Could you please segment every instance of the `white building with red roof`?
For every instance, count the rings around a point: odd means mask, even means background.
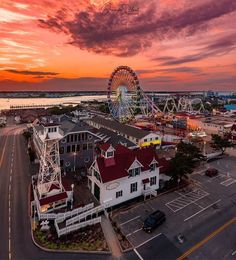
[[[159,187],[159,182],[161,169],[166,166],[166,160],[163,158],[159,159],[157,155],[154,147],[131,150],[121,145],[117,145],[115,148],[108,144],[105,144],[100,147],[101,151],[101,155],[96,158],[89,170],[88,185],[92,193],[99,202],[106,207],[110,207],[143,195],[156,195],[156,191]]]

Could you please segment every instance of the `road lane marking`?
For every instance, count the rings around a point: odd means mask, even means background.
[[[135,247],[134,250],[134,251],[139,258],[140,260],[144,260],[137,250],[136,249]]]
[[[217,229],[210,234],[187,251],[179,257],[178,256],[177,260],[183,260],[206,243],[211,239],[221,232],[229,226],[235,222],[236,222],[236,217],[234,217],[228,221]]]
[[[137,216],[133,218],[120,224],[120,226],[124,225],[138,218],[140,218],[140,216]]]
[[[149,242],[155,238],[161,235],[163,233],[160,233],[150,238],[137,246],[136,248],[138,248]]]
[[[5,153],[7,141],[9,136],[7,134],[7,138],[6,136],[5,142],[3,148],[1,157],[0,162],[0,167],[2,165],[3,159]]]
[[[189,220],[190,219],[194,217],[200,213],[204,211],[214,205],[221,201],[221,199],[218,200],[204,208],[203,208],[199,211],[189,217],[185,219],[184,218],[184,222]]]

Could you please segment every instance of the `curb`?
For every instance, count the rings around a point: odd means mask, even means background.
[[[75,253],[82,254],[80,253],[85,254],[99,254],[103,255],[101,254],[107,255],[112,253],[109,251],[93,251],[77,250],[59,250],[49,249],[40,245],[35,241],[32,229],[32,222],[30,219],[31,234],[32,240],[35,245],[36,246],[43,251],[50,253]]]

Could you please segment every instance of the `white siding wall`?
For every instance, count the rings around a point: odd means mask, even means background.
[[[145,172],[143,172],[139,175],[134,177],[129,177],[131,178],[126,177],[118,180],[106,183],[99,183],[97,179],[93,176],[88,177],[91,179],[92,183],[92,189],[91,191],[93,194],[94,190],[94,181],[100,188],[100,203],[102,204],[107,201],[110,201],[108,207],[116,205],[134,198],[142,195],[143,193],[143,188],[144,186],[142,182],[143,179],[149,178],[156,176],[156,185],[154,185],[150,186],[150,183],[146,184],[146,187],[151,187],[151,189],[156,190],[159,188],[159,168],[158,168],[154,171],[150,172],[149,170]],[[130,190],[131,183],[134,183],[137,182],[137,191],[131,193]],[[123,193],[122,197],[116,198],[116,192],[120,191],[122,189]],[[109,189],[109,188],[113,188],[114,189]]]

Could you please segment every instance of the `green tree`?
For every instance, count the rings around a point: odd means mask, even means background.
[[[106,102],[104,103],[102,103],[99,107],[99,111],[101,111],[101,112],[109,114],[110,111],[109,110],[108,103]]]
[[[233,145],[228,139],[225,135],[225,137],[221,137],[221,136],[216,134],[212,134],[212,138],[211,147],[215,149],[216,150],[220,150],[223,155],[224,153],[226,149],[226,148],[230,147],[234,146]]]
[[[177,154],[180,154],[187,157],[192,160],[196,161],[200,161],[200,160],[204,159],[204,158],[203,154],[202,154],[200,149],[193,144],[191,143],[186,143],[182,141],[177,145]]]
[[[181,141],[177,146],[176,151],[175,157],[170,160],[170,163],[167,175],[168,174],[174,182],[176,182],[180,181],[184,178],[188,178],[188,174],[191,174],[198,163],[200,161],[204,159],[205,158],[202,154],[199,148],[194,145],[190,143],[185,143]]]

